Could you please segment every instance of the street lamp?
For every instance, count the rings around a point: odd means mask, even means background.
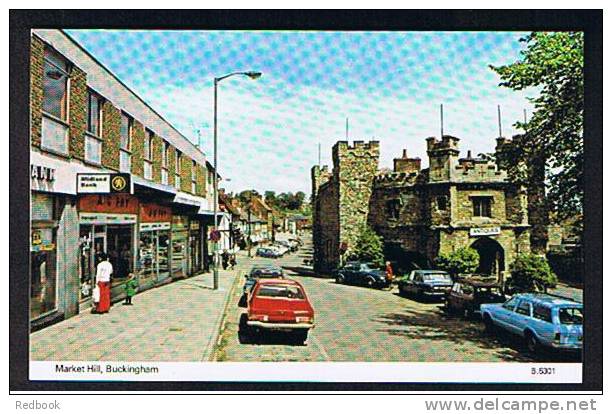
[[[215,233],[215,238],[213,241],[213,289],[217,290],[219,287],[218,260],[217,231],[218,223],[217,219],[218,201],[218,186],[217,139],[217,95],[218,83],[227,78],[240,75],[255,79],[261,77],[261,72],[247,71],[245,72],[234,72],[218,77],[214,78],[214,160],[213,164],[214,172],[213,191],[214,201],[213,199],[214,211],[214,219],[213,230]]]

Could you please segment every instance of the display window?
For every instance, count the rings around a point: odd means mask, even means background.
[[[32,193],[31,204],[31,217],[32,221],[30,251],[30,318],[34,319],[56,310],[57,306],[58,289],[56,266],[56,232],[57,224],[54,220],[54,204],[55,200],[52,195],[41,193]]]

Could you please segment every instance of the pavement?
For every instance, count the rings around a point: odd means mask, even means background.
[[[421,301],[399,296],[397,287],[390,291],[338,284],[333,280],[318,276],[302,261],[311,257],[312,252],[309,240],[302,250],[279,259],[253,258],[254,263],[272,262],[283,267],[287,276],[302,283],[315,311],[315,328],[311,330],[305,345],[295,345],[287,335],[267,334],[250,343],[240,343],[238,336],[238,321],[245,308],[238,307],[241,289],[234,289],[228,303],[228,315],[215,356],[215,361],[341,361],[472,362],[529,362],[534,361],[561,362],[573,359],[565,355],[546,353],[535,356],[528,353],[522,341],[509,335],[491,335],[484,332],[484,326],[480,320],[447,315],[441,303]]]
[[[108,314],[93,314],[88,311],[31,334],[30,339],[31,360],[98,361],[207,361],[211,358],[230,291],[239,274],[238,265],[236,270],[228,271],[220,270],[219,290],[212,290],[212,273],[204,273],[136,294],[131,307],[120,302],[113,305]],[[239,252],[237,259],[239,264],[247,259],[244,252]]]

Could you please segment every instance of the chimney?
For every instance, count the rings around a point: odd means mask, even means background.
[[[402,158],[396,158],[393,160],[394,164],[394,172],[412,173],[416,173],[420,172],[421,168],[421,158],[408,158],[407,150],[403,149]]]

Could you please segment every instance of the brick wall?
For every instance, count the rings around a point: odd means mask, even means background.
[[[102,137],[103,141],[102,148],[102,165],[107,168],[119,171],[120,143],[120,135],[121,113],[119,109],[113,106],[110,101],[105,101],[103,107],[103,118]]]
[[[74,65],[71,70],[70,79],[69,106],[69,145],[70,155],[75,158],[83,160],[85,155],[84,142],[84,138],[87,127],[88,103],[87,80],[86,73]]]
[[[152,178],[154,182],[161,183],[161,172],[162,154],[164,147],[164,142],[162,138],[156,134],[155,134],[153,138],[152,157]]]
[[[181,191],[189,193],[192,193],[191,189],[192,190],[191,186],[192,182],[191,178],[191,174],[193,162],[189,157],[182,153],[181,160]]]
[[[204,197],[206,197],[207,187],[206,189],[207,177],[207,169],[203,166],[198,164],[197,167],[196,185],[196,189],[197,195]]]
[[[132,153],[131,164],[131,172],[137,176],[144,177],[144,150],[145,130],[143,125],[139,121],[134,119],[133,123],[132,134],[132,138],[131,149]]]
[[[32,35],[31,40],[30,67],[30,100],[31,122],[31,145],[39,147],[41,142],[42,122],[43,85],[44,65],[44,43],[38,38]]]
[[[174,186],[175,180],[175,167],[176,153],[175,148],[171,147],[168,153],[168,158],[167,162],[168,170],[168,185],[173,186]]]

